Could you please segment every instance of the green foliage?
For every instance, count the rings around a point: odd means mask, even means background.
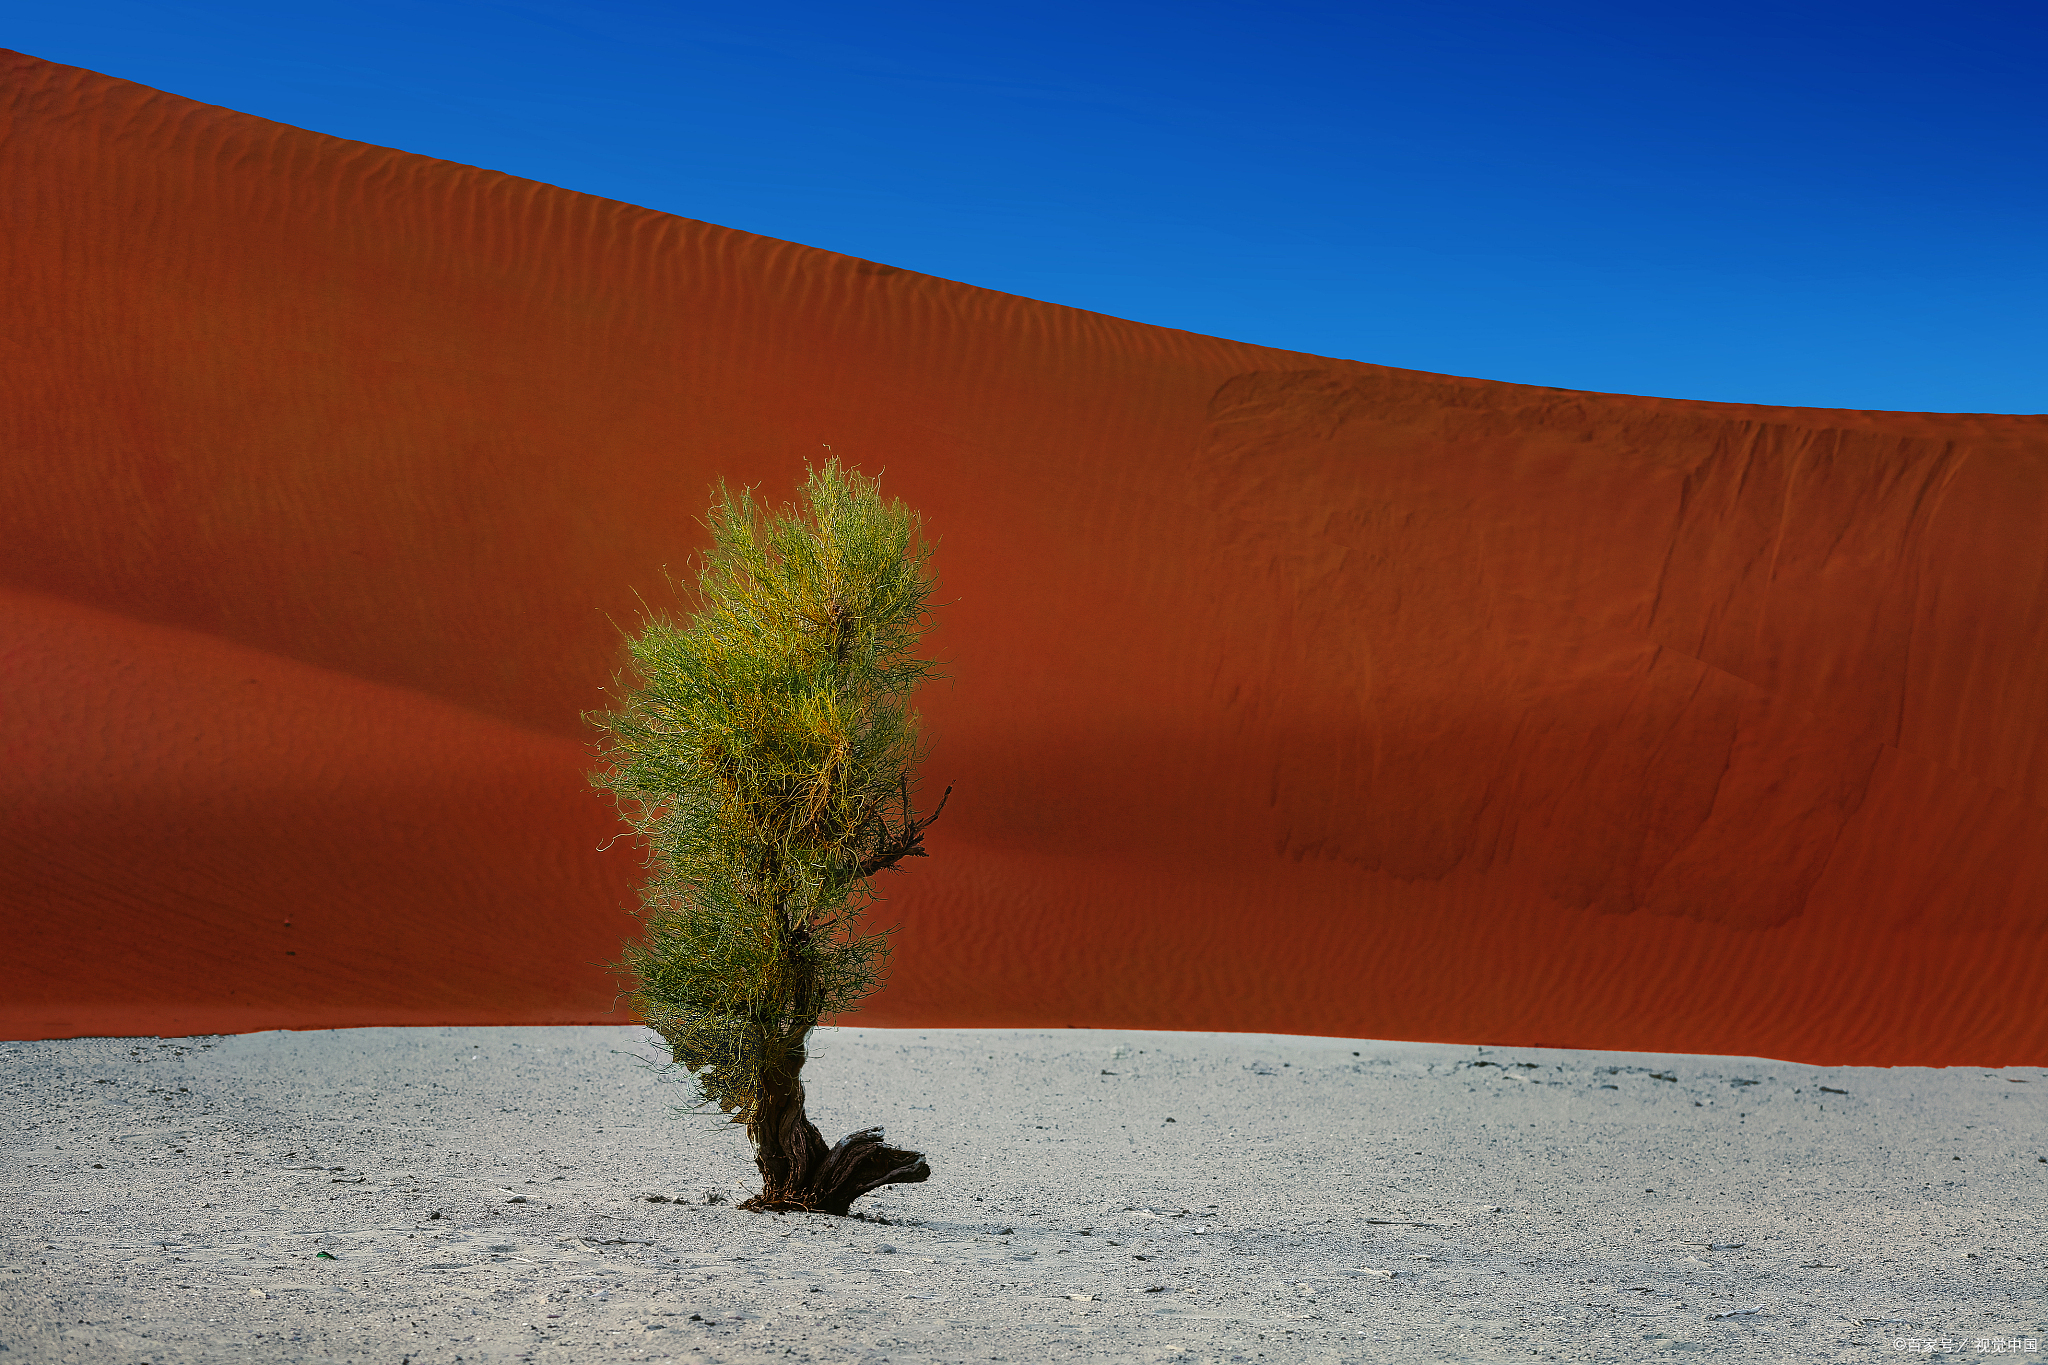
[[[705,524],[714,539],[698,580],[699,611],[683,626],[657,616],[628,644],[637,681],[615,710],[584,716],[605,735],[592,785],[613,791],[622,816],[645,845],[650,876],[640,896],[644,938],[626,945],[621,969],[635,984],[628,997],[697,1081],[703,1098],[747,1123],[766,1079],[796,1077],[810,1029],[823,1017],[851,1010],[878,985],[887,962],[886,936],[859,927],[872,873],[902,829],[912,829],[909,774],[923,756],[907,694],[938,673],[912,653],[930,617],[931,580],[919,516],[880,498],[876,482],[831,463],[811,471],[799,505],[775,514],[721,485]]]

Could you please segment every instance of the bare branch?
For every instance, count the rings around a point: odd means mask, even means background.
[[[904,822],[901,828],[893,832],[889,830],[885,821],[878,821],[880,828],[876,850],[859,865],[859,876],[868,877],[882,870],[902,871],[896,864],[906,857],[928,855],[922,844],[924,830],[939,817],[953,788],[949,783],[937,808],[921,822],[917,820],[909,801],[906,776],[904,780]]]

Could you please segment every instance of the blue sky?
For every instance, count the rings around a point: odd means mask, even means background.
[[[310,129],[484,167],[1011,293],[1250,342],[1431,371],[1581,389],[1806,406],[2032,413],[2048,411],[2048,15],[2040,4],[1750,3],[1302,3],[774,4],[424,0],[348,5],[69,0],[1,8],[0,45]]]

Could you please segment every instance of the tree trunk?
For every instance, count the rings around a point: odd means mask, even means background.
[[[930,1168],[921,1154],[885,1145],[880,1127],[856,1131],[828,1150],[817,1128],[806,1117],[802,1081],[794,1076],[764,1083],[749,1130],[763,1182],[762,1192],[743,1202],[741,1208],[778,1211],[819,1211],[845,1216],[856,1198],[888,1183],[920,1183],[929,1177]]]

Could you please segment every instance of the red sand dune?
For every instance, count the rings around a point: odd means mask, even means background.
[[[900,933],[894,981],[861,1020],[900,1025],[1113,1025],[1732,1053],[1851,1063],[2048,1064],[2048,418],[1779,409],[1598,395],[1435,376],[1236,344],[1037,303],[478,170],[296,130],[68,67],[0,54],[0,214],[5,216],[0,633],[0,1034],[17,1037],[417,1022],[605,1021],[639,858],[593,791],[579,712],[600,705],[640,594],[670,606],[660,567],[685,568],[716,476],[787,498],[825,445],[928,516],[947,602],[935,644],[957,680],[927,692],[928,788],[958,783],[925,862],[885,887]]]

